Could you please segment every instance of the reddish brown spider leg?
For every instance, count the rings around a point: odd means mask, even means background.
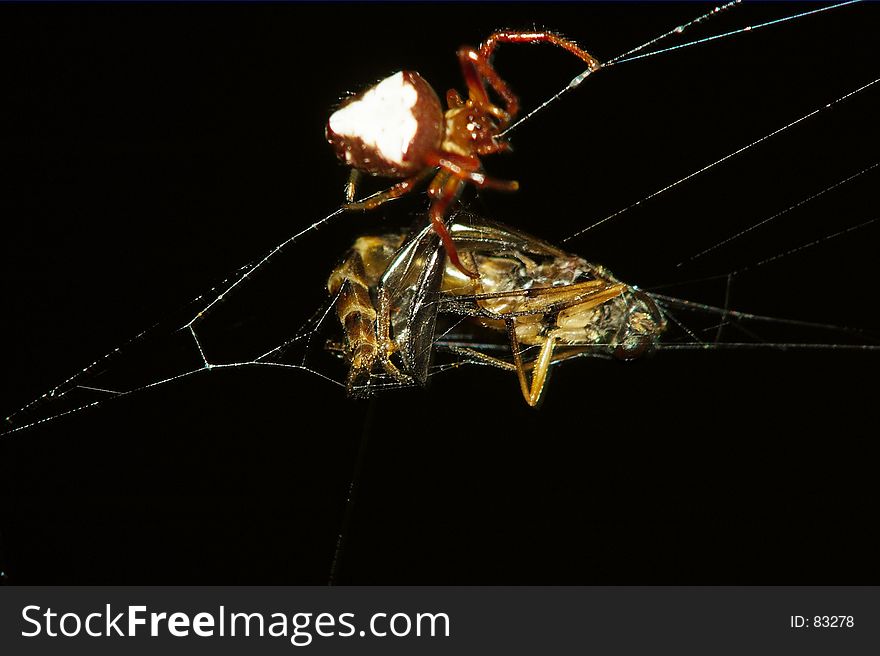
[[[343,208],[347,210],[372,210],[390,200],[397,198],[410,192],[423,180],[433,173],[433,168],[427,168],[421,172],[394,185],[388,189],[378,194],[363,201],[344,203]]]
[[[470,93],[470,98],[481,107],[498,118],[503,129],[519,112],[519,100],[497,73],[487,58],[478,51],[466,46],[459,49],[458,54],[463,76]],[[507,111],[502,111],[492,105],[483,82],[484,78],[503,100]]]
[[[430,221],[434,230],[440,238],[449,260],[457,269],[469,278],[479,278],[479,274],[469,271],[461,262],[454,243],[445,225],[444,219],[450,203],[454,201],[459,194],[463,186],[463,181],[456,176],[445,171],[441,171],[434,179],[429,187],[428,193],[433,199],[429,212]]]
[[[517,181],[500,180],[489,177],[479,171],[481,164],[479,158],[459,155],[454,153],[437,152],[426,155],[425,160],[430,166],[437,166],[453,175],[460,180],[466,180],[481,188],[488,188],[503,191],[512,192],[520,189]]]
[[[543,43],[549,43],[570,52],[586,63],[591,71],[597,71],[602,65],[598,60],[571,41],[553,32],[539,31],[528,32],[522,31],[499,31],[491,35],[481,44],[479,52],[488,61],[499,43],[526,43],[530,44]]]

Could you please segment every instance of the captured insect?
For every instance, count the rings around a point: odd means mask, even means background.
[[[352,397],[370,396],[374,379],[387,378],[400,385],[427,384],[434,351],[445,351],[462,357],[461,363],[481,364],[516,373],[525,403],[535,407],[541,398],[551,367],[570,359],[583,357],[633,360],[664,346],[660,341],[667,329],[666,313],[674,309],[720,318],[741,330],[750,324],[768,323],[817,330],[844,330],[836,326],[754,315],[648,292],[618,280],[605,268],[520,231],[460,210],[452,216],[448,229],[463,260],[480,276],[475,279],[463,276],[439,247],[430,226],[412,234],[400,233],[360,237],[329,277],[328,286],[344,335],[344,343],[328,342],[328,349],[342,353],[348,365],[347,390]],[[676,318],[672,319],[691,341],[667,344],[670,349],[748,348],[750,344],[703,341]],[[875,338],[868,331],[850,330],[864,339]],[[778,348],[804,348],[803,344],[791,343]],[[508,357],[498,353],[507,347]]]
[[[444,113],[435,90],[415,71],[400,71],[346,100],[331,114],[326,127],[326,136],[340,159],[353,168],[346,188],[347,210],[370,210],[412,191],[421,181],[433,176],[427,191],[432,200],[428,218],[441,240],[453,266],[469,278],[479,275],[462,264],[444,222],[447,211],[468,182],[480,188],[516,191],[518,182],[497,180],[485,175],[479,157],[509,150],[509,143],[501,139],[501,134],[519,114],[519,100],[492,65],[493,52],[500,43],[551,44],[564,49],[586,62],[590,73],[600,69],[598,60],[569,40],[549,31],[499,31],[492,34],[477,48],[462,46],[457,54],[468,92],[467,101],[453,88],[445,94],[448,108]],[[383,177],[404,179],[387,190],[362,202],[354,202],[357,180],[361,172]],[[503,109],[490,100],[487,85],[503,100]]]
[[[366,394],[374,367],[378,366],[398,382],[426,383],[438,315],[468,318],[484,329],[503,333],[509,341],[512,362],[490,352],[494,344],[463,346],[445,338],[444,348],[473,360],[516,373],[524,400],[532,407],[540,400],[551,365],[586,354],[632,359],[650,350],[667,325],[663,314],[649,295],[614,278],[607,270],[531,236],[493,222],[460,213],[453,217],[448,229],[459,253],[478,278],[465,277],[439,250],[428,227],[405,241],[402,234],[360,237],[340,265],[332,273],[328,282],[329,293],[336,295],[336,311],[345,331],[345,355],[350,367],[347,385],[350,395]],[[538,352],[526,362],[523,346]],[[403,365],[399,368],[391,361],[396,354]]]

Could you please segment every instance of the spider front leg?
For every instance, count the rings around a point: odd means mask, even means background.
[[[501,43],[525,43],[529,44],[546,43],[559,47],[571,53],[586,63],[592,73],[602,67],[601,62],[573,42],[555,33],[547,31],[500,31],[492,34],[480,45],[479,52],[486,60],[490,60],[495,48]]]
[[[445,169],[437,174],[429,186],[428,193],[433,200],[429,212],[429,216],[432,227],[440,239],[449,260],[458,270],[466,276],[474,279],[479,278],[479,274],[468,270],[461,262],[455,245],[446,227],[444,220],[449,206],[460,194],[463,187],[463,181]]]
[[[488,177],[480,171],[481,164],[478,158],[459,155],[452,153],[436,152],[428,155],[425,160],[429,165],[439,167],[440,171],[431,182],[428,192],[433,201],[429,211],[429,217],[433,228],[440,238],[450,262],[467,277],[475,279],[480,275],[469,270],[461,263],[456,247],[445,225],[445,217],[450,204],[459,197],[466,180],[481,188],[490,188],[506,191],[517,191],[519,182],[498,180]]]
[[[571,41],[553,32],[539,31],[500,31],[492,34],[483,43],[478,50],[468,47],[464,47],[457,51],[463,75],[470,93],[470,98],[485,111],[491,114],[499,121],[500,129],[506,128],[519,111],[519,100],[506,83],[498,74],[491,62],[494,51],[500,43],[548,43],[566,50],[585,62],[592,73],[603,66],[597,59]],[[497,107],[489,101],[484,79],[505,102],[505,111]]]
[[[498,119],[500,129],[504,129],[519,112],[519,101],[517,96],[512,92],[507,84],[497,73],[487,57],[483,56],[480,52],[470,47],[463,47],[457,52],[463,76],[469,92],[469,98],[481,109]],[[483,80],[487,81],[492,88],[504,101],[506,109],[504,110],[492,104],[490,100]]]

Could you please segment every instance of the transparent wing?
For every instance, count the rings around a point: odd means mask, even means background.
[[[391,327],[407,374],[422,385],[426,381],[431,358],[436,319],[439,307],[436,300],[445,264],[445,255],[441,249],[437,235],[428,225],[404,244],[395,256],[382,278],[380,292],[388,306],[391,318]]]

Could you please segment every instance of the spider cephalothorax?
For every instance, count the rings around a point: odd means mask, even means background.
[[[429,217],[454,266],[470,277],[478,277],[462,265],[444,223],[447,210],[468,181],[479,187],[516,191],[518,182],[491,179],[484,174],[480,157],[505,150],[509,145],[499,137],[519,111],[519,101],[492,66],[491,57],[498,43],[551,43],[567,50],[586,62],[592,72],[601,66],[597,60],[568,40],[549,32],[505,32],[491,34],[478,49],[465,46],[459,49],[458,56],[468,91],[466,100],[453,88],[446,93],[448,109],[444,112],[433,88],[415,71],[400,71],[347,100],[330,116],[326,128],[327,137],[340,159],[353,168],[346,192],[348,210],[369,210],[411,191],[418,183],[431,176],[428,192],[432,200]],[[403,179],[395,185],[363,202],[352,202],[359,173]],[[492,103],[488,95],[487,84],[503,102],[503,108]]]

